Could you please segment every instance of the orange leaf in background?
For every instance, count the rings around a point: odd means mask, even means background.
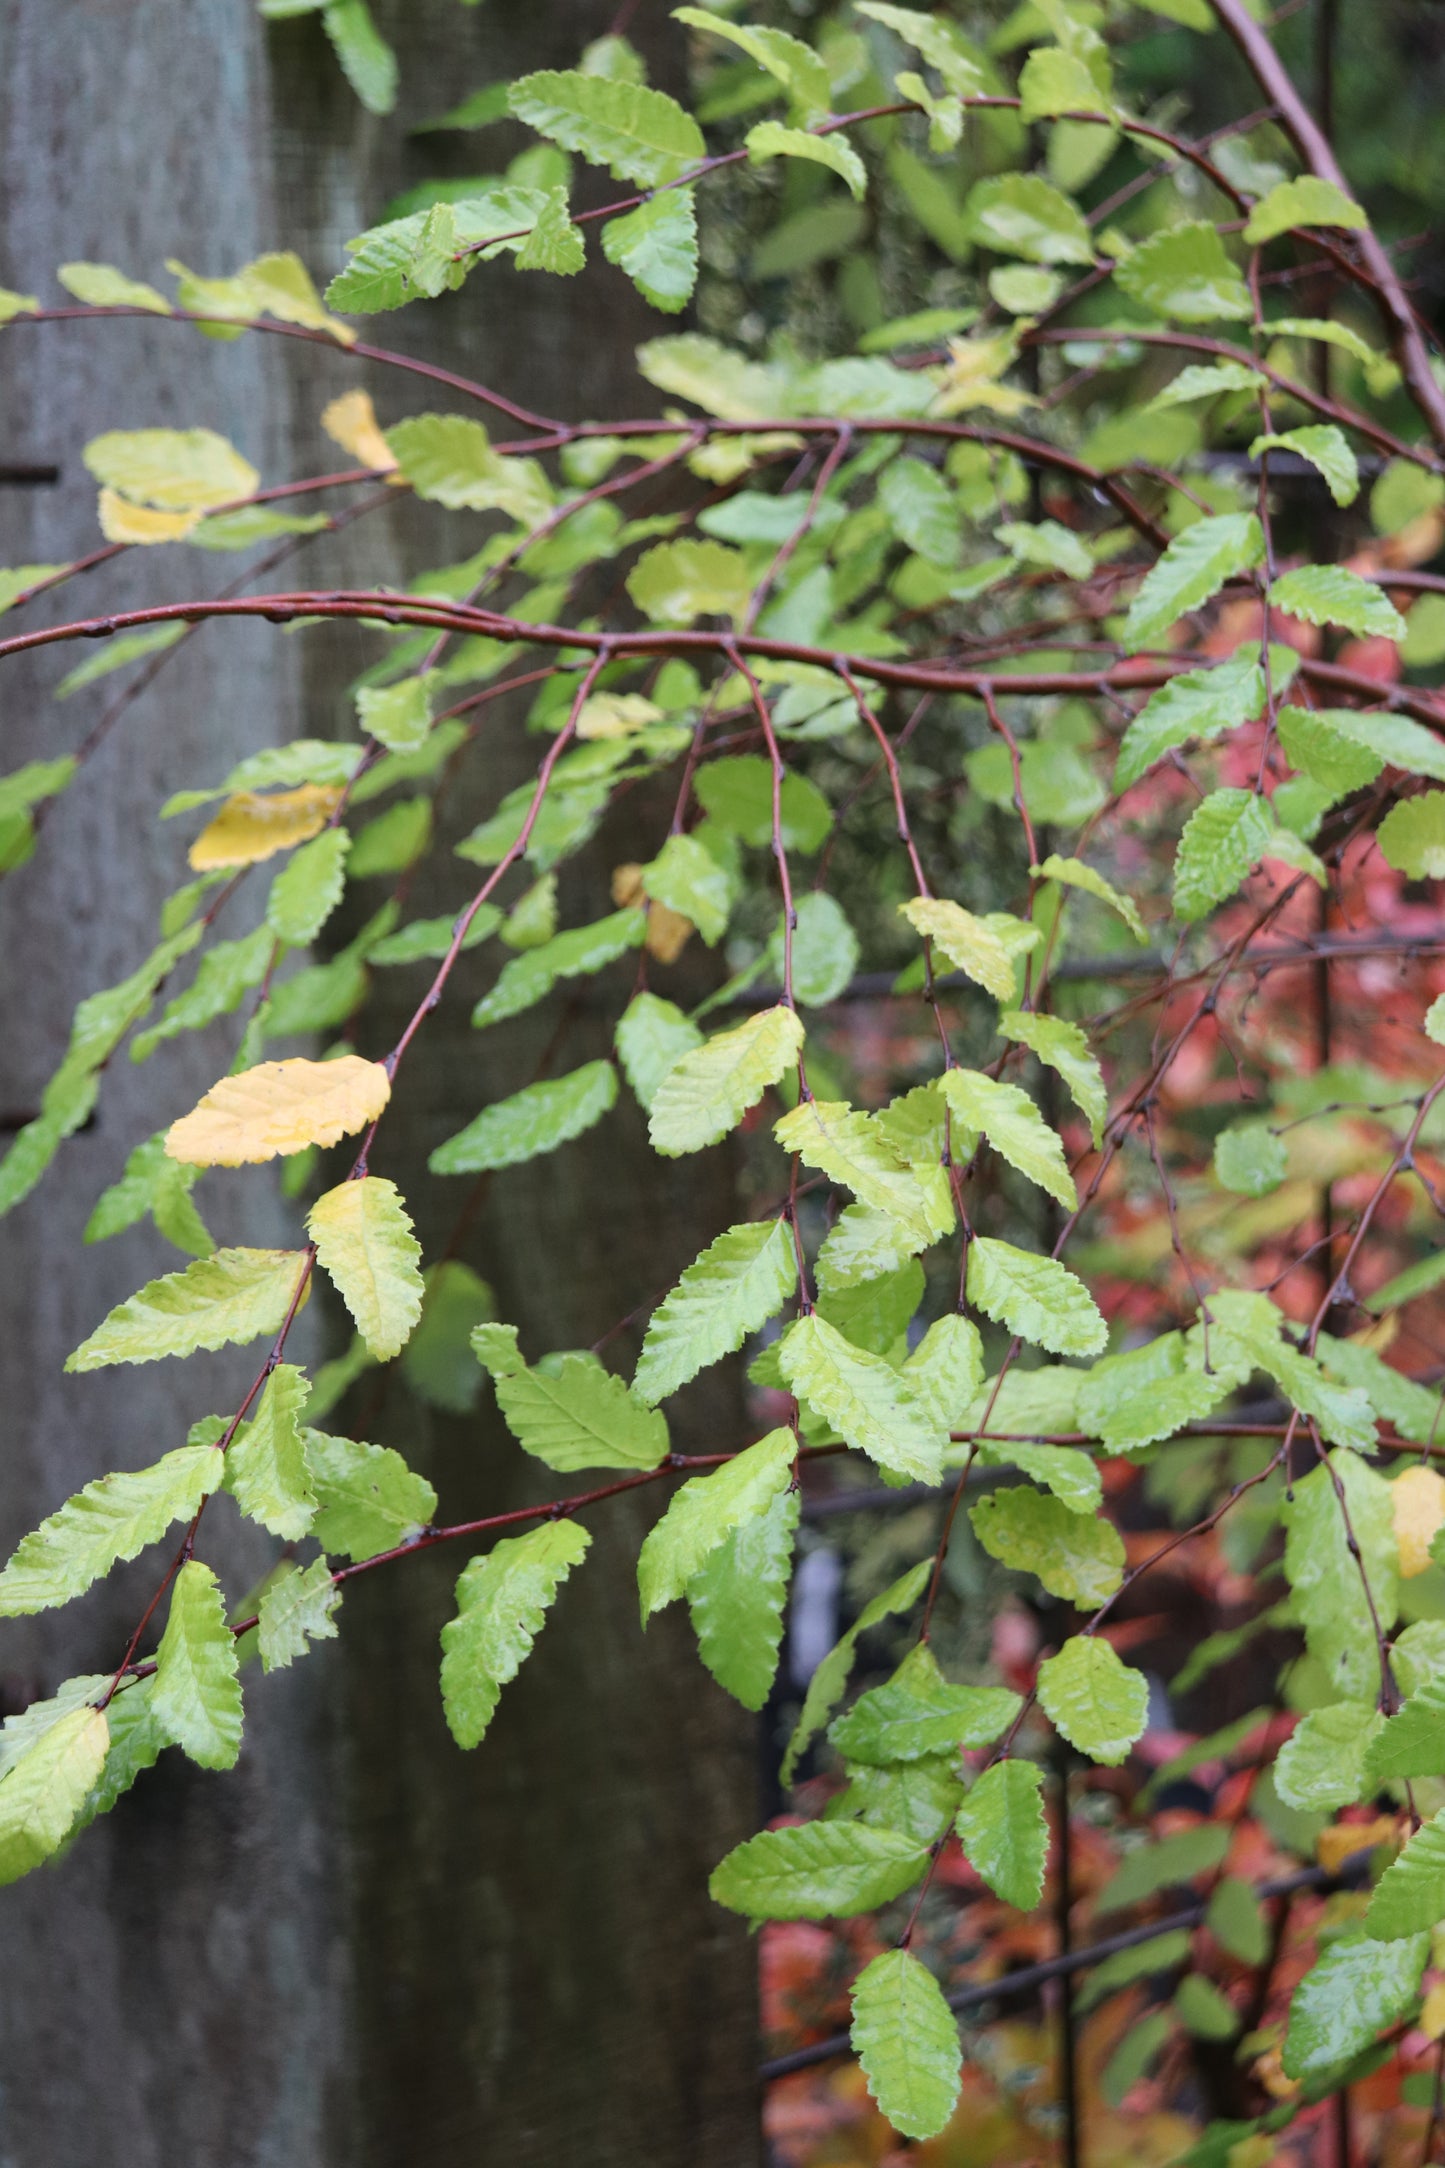
[[[204,871],[258,863],[314,837],[325,827],[341,798],[335,786],[312,785],[269,794],[243,792],[232,794],[190,847],[189,862],[194,871]]]
[[[262,1064],[216,1083],[192,1112],[172,1125],[165,1138],[167,1156],[191,1165],[239,1165],[291,1154],[309,1145],[329,1145],[375,1121],[390,1099],[390,1079],[383,1065],[349,1055],[321,1063],[299,1058]]]
[[[1412,1578],[1424,1573],[1432,1563],[1430,1548],[1433,1537],[1445,1521],[1445,1480],[1432,1468],[1417,1464],[1406,1469],[1392,1484],[1393,1525],[1399,1548],[1402,1577]]]

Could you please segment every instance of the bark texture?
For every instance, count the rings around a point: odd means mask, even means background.
[[[600,2168],[744,2168],[757,2157],[752,1962],[744,1935],[705,1898],[708,1869],[744,1831],[753,1807],[752,1725],[707,1680],[677,1619],[638,1630],[632,1562],[656,1495],[593,1516],[595,1544],[478,1752],[456,1750],[440,1718],[437,1637],[463,1557],[436,1553],[356,1584],[341,1613],[342,1638],[291,1673],[251,1681],[241,1769],[218,1779],[166,1760],[65,1862],[0,1897],[10,1958],[0,1980],[0,2160],[8,2168],[81,2168],[123,2139],[127,2167],[505,2162],[527,2168],[583,2156]],[[386,123],[361,114],[314,19],[262,26],[245,0],[10,0],[0,8],[4,283],[48,293],[54,263],[89,256],[153,278],[169,255],[216,274],[271,246],[296,246],[323,278],[398,189],[433,174],[493,171],[524,144],[520,131],[407,140],[402,130],[504,72],[569,63],[616,15],[606,0],[411,4],[377,12],[403,54],[403,109]],[[77,998],[130,970],[152,941],[157,903],[183,876],[184,836],[154,841],[158,798],[274,738],[341,728],[349,677],[378,651],[372,635],[225,627],[189,641],[55,812],[36,861],[7,887],[0,1115],[33,1107]],[[64,1380],[62,1359],[111,1304],[179,1257],[141,1232],[82,1252],[85,1214],[134,1141],[190,1103],[231,1058],[227,1034],[114,1065],[97,1122],[0,1234],[0,1315],[11,1417],[0,1536],[7,1544],[92,1474],[153,1459],[200,1416],[233,1403],[250,1355]],[[78,448],[100,428],[205,422],[229,434],[272,481],[333,463],[317,417],[334,392],[365,381],[384,419],[463,402],[280,338],[218,344],[172,326],[20,327],[0,340],[1,460],[59,460],[59,490],[0,493],[1,563],[61,560],[94,543],[93,494]],[[664,1168],[630,1106],[558,1156],[495,1178],[462,1243],[531,1353],[589,1343],[665,1283],[738,1210],[725,1156]],[[590,271],[571,285],[492,270],[450,300],[372,330],[558,414],[611,413],[632,404],[631,347],[657,330],[616,273]],[[466,977],[411,1059],[375,1165],[408,1193],[430,1256],[448,1239],[467,1186],[426,1176],[425,1154],[491,1098],[606,1051],[607,1016],[589,995],[549,1049],[557,1013],[477,1036],[465,1016],[491,972],[469,957]],[[369,1434],[402,1444],[457,1518],[549,1495],[486,1404],[474,1420],[423,1419],[401,1390],[363,1394]],[[131,1568],[117,1586],[50,1620],[6,1628],[0,1671],[12,1706],[111,1655],[154,1577]],[[307,581],[399,579],[477,548],[478,521],[396,502],[297,563]],[[81,729],[45,696],[75,654],[7,672],[5,768],[81,737],[111,685],[76,696]],[[447,830],[461,834],[536,763],[537,741],[498,713],[447,800]],[[254,1173],[207,1178],[205,1206],[222,1241],[294,1242],[297,1218]],[[655,848],[657,805],[616,818],[562,884],[565,923],[606,910],[609,866]],[[116,601],[219,588],[237,563],[173,550],[96,576]],[[697,1392],[676,1437],[684,1449],[741,1435],[736,1380]],[[239,1596],[272,1547],[219,1514],[208,1552]],[[411,901],[418,911],[455,908],[475,870],[440,854]],[[361,1043],[380,1053],[420,986],[393,972]],[[679,56],[663,16],[632,31],[657,43],[660,78]]]

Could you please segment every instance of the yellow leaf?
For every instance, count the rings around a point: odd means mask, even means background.
[[[996,382],[1017,356],[1018,334],[1012,327],[1007,333],[971,339],[949,339],[950,362],[936,377],[940,389],[932,411],[942,417],[976,407],[1011,416],[1039,402],[1033,394]]]
[[[338,1288],[372,1356],[387,1361],[399,1353],[420,1319],[425,1288],[418,1266],[421,1251],[397,1187],[388,1180],[369,1176],[340,1184],[316,1201],[307,1223],[322,1266]]]
[[[324,828],[339,802],[340,792],[333,786],[306,785],[287,791],[265,794],[244,792],[233,794],[192,844],[188,861],[196,872],[258,863],[310,839]]]
[[[1412,1578],[1424,1573],[1432,1563],[1430,1549],[1432,1539],[1445,1521],[1445,1480],[1432,1468],[1417,1463],[1407,1468],[1392,1484],[1393,1523],[1400,1554],[1400,1569],[1403,1577]]]
[[[1418,2022],[1419,2028],[1430,2040],[1437,2040],[1445,2035],[1445,1982],[1437,1981],[1426,1994]]]
[[[647,925],[644,944],[648,952],[665,965],[676,960],[695,929],[693,922],[684,915],[644,895],[641,864],[629,863],[614,868],[611,883],[612,898],[619,906],[642,905],[647,908]]]
[[[1357,1853],[1399,1839],[1399,1819],[1391,1815],[1382,1815],[1369,1822],[1336,1824],[1320,1832],[1316,1840],[1317,1857],[1321,1866],[1330,1874],[1337,1874],[1346,1859]]]
[[[326,311],[305,264],[293,251],[267,253],[244,266],[236,277],[254,294],[258,310],[284,322],[326,331],[340,343],[348,346],[356,344],[357,332]]]
[[[99,492],[98,518],[102,533],[109,542],[144,546],[184,539],[196,526],[203,515],[198,511],[161,511],[131,504],[109,486]]]
[[[113,489],[132,502],[174,512],[211,510],[252,497],[260,481],[256,469],[223,437],[209,429],[109,431],[84,446],[83,460],[96,481]]]
[[[616,738],[630,735],[661,719],[663,711],[643,696],[634,694],[602,692],[593,694],[583,705],[577,721],[576,736],[582,739]]]
[[[1012,1005],[1016,993],[1016,973],[1008,951],[995,931],[962,906],[947,900],[915,897],[898,908],[920,934],[933,940],[950,963],[998,999]]]
[[[192,1113],[174,1123],[166,1135],[166,1153],[172,1158],[193,1165],[240,1165],[295,1153],[309,1145],[329,1145],[364,1128],[381,1114],[390,1097],[390,1081],[384,1066],[349,1054],[323,1063],[299,1058],[263,1063],[241,1074],[223,1078],[204,1096]]]
[[[322,426],[331,439],[367,467],[388,473],[397,471],[399,462],[387,443],[376,416],[371,395],[363,390],[357,389],[338,396],[328,404],[321,414]]]

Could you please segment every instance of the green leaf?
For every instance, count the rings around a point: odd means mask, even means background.
[[[185,1031],[196,1030],[237,1008],[247,992],[259,984],[274,955],[275,941],[265,925],[239,940],[221,943],[202,956],[193,984],[168,1004],[157,1024],[136,1036],[130,1048],[131,1059],[138,1063],[148,1059],[158,1046]]]
[[[1397,1859],[1388,1866],[1377,1885],[1365,1918],[1366,1932],[1378,1941],[1395,1942],[1421,1934],[1445,1919],[1445,1814],[1438,1814],[1415,1832]]]
[[[929,1845],[946,1835],[964,1792],[952,1756],[939,1755],[912,1762],[876,1766],[857,1765],[849,1768],[847,1790],[833,1796],[824,1812],[827,1819],[857,1818],[869,1826],[892,1829]]]
[[[969,1247],[967,1270],[967,1300],[1016,1335],[1058,1354],[1090,1355],[1099,1352],[1107,1342],[1107,1326],[1083,1283],[1056,1260],[1027,1252],[994,1238],[975,1237]]]
[[[114,1310],[66,1362],[66,1372],[89,1371],[117,1363],[146,1362],[250,1340],[278,1329],[292,1304],[304,1259],[300,1252],[227,1248],[149,1284]]]
[[[740,1224],[717,1237],[686,1270],[651,1319],[638,1363],[632,1390],[645,1402],[656,1404],[704,1369],[736,1350],[786,1303],[797,1285],[797,1266],[791,1232],[786,1222],[780,1219]]]
[[[878,485],[878,502],[899,539],[932,564],[947,568],[957,567],[961,558],[961,512],[958,504],[938,470],[912,455],[895,458],[884,470]]]
[[[886,26],[917,51],[939,73],[949,90],[967,97],[985,89],[985,77],[975,50],[955,24],[937,15],[892,4],[888,0],[857,0],[856,12]]]
[[[715,1035],[694,1051],[681,1056],[658,1085],[650,1107],[649,1132],[654,1149],[665,1156],[678,1156],[718,1142],[740,1123],[743,1116],[797,1061],[804,1039],[803,1024],[792,1009],[781,1004],[753,1015],[736,1028]]]
[[[1099,1147],[1108,1107],[1107,1093],[1098,1059],[1091,1052],[1082,1027],[1067,1020],[1039,1013],[1008,1010],[1001,1012],[997,1026],[1001,1036],[1024,1045],[1063,1079],[1077,1105],[1087,1118],[1095,1148]]]
[[[1032,1910],[1041,1902],[1049,1843],[1048,1827],[1042,1800],[1042,1771],[1033,1763],[1010,1759],[997,1762],[980,1774],[957,1812],[956,1830],[969,1863],[998,1897],[1019,1910]]]
[[[346,860],[351,840],[345,828],[329,828],[292,854],[275,877],[267,900],[266,921],[269,931],[292,947],[303,947],[313,942],[342,898],[344,888]]]
[[[325,1557],[316,1559],[303,1569],[287,1559],[267,1586],[258,1606],[258,1641],[263,1669],[267,1672],[286,1667],[306,1653],[311,1641],[338,1637],[333,1615],[341,1600],[341,1590],[335,1586]]]
[[[271,1373],[251,1421],[242,1426],[226,1451],[224,1487],[231,1492],[243,1512],[286,1541],[294,1542],[309,1532],[316,1508],[316,1499],[307,1467],[299,1419],[308,1399],[309,1385],[303,1370],[283,1362]]]
[[[1122,918],[1137,941],[1146,944],[1148,935],[1136,905],[1093,868],[1078,859],[1051,854],[1041,864],[1030,869],[1035,877],[1052,880],[1089,894],[1104,903]]]
[[[428,674],[409,676],[389,686],[362,686],[356,696],[358,719],[363,732],[393,752],[412,752],[424,744],[431,728],[431,678]]]
[[[1056,47],[1040,47],[1030,52],[1020,75],[1021,117],[1026,123],[1074,112],[1094,112],[1108,108],[1108,89],[1102,90],[1082,55]]]
[[[402,1364],[408,1384],[426,1404],[457,1414],[468,1413],[479,1396],[481,1380],[470,1347],[471,1330],[494,1314],[492,1289],[465,1263],[452,1257],[431,1268],[425,1276],[425,1298],[420,1320],[403,1353]]]
[[[81,1237],[87,1244],[111,1238],[151,1214],[160,1234],[194,1256],[208,1256],[216,1247],[189,1194],[201,1171],[170,1159],[165,1150],[165,1132],[159,1132],[135,1148],[128,1156],[121,1178],[99,1197]]]
[[[131,278],[114,267],[105,264],[77,261],[59,265],[56,275],[60,284],[86,306],[138,308],[161,314],[172,314],[171,305],[154,287]]]
[[[1317,1421],[1326,1439],[1362,1454],[1375,1450],[1375,1418],[1366,1393],[1358,1388],[1342,1390],[1327,1380],[1321,1364],[1280,1338],[1284,1319],[1267,1297],[1247,1291],[1223,1289],[1209,1299],[1215,1329],[1208,1338],[1211,1366],[1243,1360],[1264,1370],[1301,1413]],[[1371,1476],[1361,1508],[1384,1528],[1384,1499],[1371,1487],[1381,1480]],[[1344,1475],[1347,1489],[1355,1480],[1360,1464],[1353,1460]],[[1382,1560],[1395,1558],[1394,1548],[1381,1534]],[[1390,1565],[1390,1602],[1394,1601],[1394,1565]],[[1195,1328],[1202,1343],[1203,1328]]]
[[[774,1134],[781,1147],[853,1191],[862,1203],[885,1215],[903,1230],[912,1250],[924,1249],[950,1231],[953,1219],[952,1203],[941,1168],[909,1165],[892,1147],[878,1121],[840,1102],[806,1100],[774,1124]]]
[[[545,1523],[522,1536],[499,1540],[487,1555],[470,1560],[457,1582],[458,1616],[442,1628],[441,1685],[446,1722],[459,1746],[475,1747],[484,1736],[500,1698],[501,1687],[515,1677],[531,1649],[560,1586],[584,1557],[592,1538],[576,1522],[564,1519]]]
[[[887,2122],[905,2138],[928,2139],[943,2130],[952,2116],[960,2093],[962,2061],[958,2024],[931,1972],[906,1950],[883,1951],[856,1977],[852,1989],[851,2045],[861,2064],[870,2093]]]
[[[715,1679],[746,1708],[760,1712],[771,1690],[780,1652],[801,1499],[791,1488],[776,1495],[766,1511],[744,1521],[713,1551],[687,1585],[686,1594],[702,1660]]]
[[[654,623],[688,625],[703,616],[727,617],[736,622],[746,613],[752,590],[752,575],[743,552],[716,541],[685,538],[658,544],[641,557],[626,578],[627,591],[638,609]]]
[[[58,794],[68,787],[78,770],[78,762],[72,755],[56,759],[30,762],[0,778],[0,818],[8,818]]]
[[[1037,174],[1015,172],[988,177],[975,184],[964,207],[964,218],[974,240],[980,245],[1035,262],[1093,264],[1094,246],[1087,223],[1075,202]]]
[[[855,1347],[815,1312],[796,1321],[781,1342],[780,1367],[788,1388],[812,1407],[852,1445],[890,1473],[934,1484],[940,1479],[947,1429],[918,1387],[884,1358]]]
[[[190,547],[214,551],[241,551],[285,535],[307,535],[321,532],[331,525],[327,514],[286,513],[270,506],[256,504],[208,515],[184,537]]]
[[[560,980],[592,975],[645,942],[646,918],[640,909],[627,907],[590,924],[562,932],[510,959],[487,995],[473,1009],[472,1024],[480,1029],[525,1011],[544,998]]]
[[[1182,834],[1175,863],[1174,908],[1176,916],[1187,925],[1206,917],[1215,906],[1233,895],[1269,847],[1276,832],[1267,801],[1244,789],[1224,788],[1213,792],[1192,813]]]
[[[1262,1907],[1250,1884],[1234,1877],[1225,1876],[1215,1885],[1208,1907],[1207,1924],[1215,1939],[1229,1955],[1250,1966],[1262,1963],[1268,1948],[1268,1931]]]
[[[1214,398],[1227,393],[1268,388],[1269,380],[1248,363],[1226,361],[1211,365],[1196,364],[1185,367],[1149,402],[1146,411],[1155,411],[1205,398]]]
[[[1411,1694],[1399,1712],[1370,1734],[1364,1761],[1364,1781],[1374,1790],[1388,1782],[1445,1774],[1445,1676],[1432,1676]]]
[[[1355,1803],[1362,1796],[1368,1748],[1384,1722],[1374,1705],[1344,1700],[1309,1712],[1280,1750],[1275,1765],[1275,1788],[1286,1805],[1305,1811],[1332,1810]]]
[[[650,1469],[659,1465],[670,1450],[666,1418],[629,1390],[624,1381],[604,1369],[596,1356],[569,1354],[553,1366],[530,1368],[509,1359],[504,1369],[490,1353],[492,1340],[480,1336],[511,1329],[483,1326],[473,1336],[473,1346],[483,1364],[492,1370],[501,1412],[522,1448],[561,1473],[604,1467]]]
[[[1121,290],[1147,310],[1187,323],[1223,319],[1246,320],[1254,314],[1249,291],[1227,253],[1214,225],[1204,221],[1186,221],[1157,231],[1115,266],[1114,279]]]
[[[581,271],[585,263],[585,241],[581,230],[571,219],[566,188],[555,187],[546,191],[546,199],[526,240],[517,251],[516,263],[519,270],[542,270],[556,275],[571,276]]]
[[[1325,1668],[1335,1689],[1360,1701],[1373,1700],[1379,1689],[1380,1673],[1371,1608],[1362,1584],[1362,1571],[1368,1575],[1375,1608],[1384,1631],[1392,1624],[1397,1612],[1398,1551],[1393,1522],[1393,1500],[1389,1484],[1352,1453],[1341,1448],[1294,1485],[1281,1510],[1286,1530],[1285,1571],[1292,1590],[1295,1616],[1305,1630],[1309,1649]],[[1340,1483],[1361,1559],[1358,1564],[1350,1549],[1350,1536],[1331,1478],[1331,1468]]]
[[[830,894],[812,890],[797,900],[792,945],[793,989],[795,999],[805,1006],[825,1007],[837,998],[852,979],[859,957],[859,942],[844,912]],[[781,977],[785,965],[781,920],[768,949],[769,966]]]
[[[92,477],[132,502],[172,511],[201,511],[251,496],[260,484],[257,470],[223,437],[208,429],[111,431],[88,442],[82,456]]]
[[[1445,878],[1445,791],[1427,791],[1394,805],[1376,832],[1376,840],[1387,863],[1414,879]]]
[[[618,1057],[627,1080],[644,1111],[650,1109],[660,1083],[681,1056],[697,1049],[704,1042],[701,1031],[675,1004],[649,992],[636,994],[619,1020],[615,1034]]]
[[[560,1079],[537,1083],[483,1109],[471,1124],[433,1151],[428,1162],[431,1172],[445,1174],[471,1173],[512,1166],[552,1151],[590,1129],[616,1104],[617,1074],[609,1061],[590,1062]]]
[[[1078,535],[1058,521],[1045,520],[1040,522],[1007,521],[995,529],[995,539],[1019,562],[1057,571],[1072,580],[1085,579],[1093,572],[1094,561],[1090,551]]]
[[[511,84],[508,104],[514,116],[570,151],[610,168],[614,178],[653,187],[674,180],[706,156],[706,142],[692,117],[667,94],[632,83],[574,71],[541,71]]]
[[[902,1373],[920,1397],[929,1413],[947,1429],[955,1426],[977,1390],[983,1374],[982,1342],[976,1327],[968,1320],[954,1313],[935,1320],[902,1366]]]
[[[1358,229],[1368,226],[1366,211],[1332,182],[1311,174],[1275,185],[1252,209],[1242,237],[1247,246],[1259,246],[1295,228],[1325,226]]]
[[[1096,1464],[1087,1456],[1072,1448],[1052,1446],[1016,1439],[993,1445],[980,1441],[976,1446],[980,1467],[1013,1467],[1049,1489],[1071,1512],[1091,1515],[1098,1510],[1102,1492],[1101,1478]]]
[[[508,457],[495,452],[483,424],[463,416],[424,414],[406,419],[387,432],[387,443],[398,460],[401,473],[420,497],[452,509],[497,510],[530,527],[540,524],[552,507],[552,493],[543,471],[534,460]]]
[[[798,1442],[792,1431],[781,1427],[741,1452],[709,1475],[692,1478],[682,1486],[644,1541],[637,1564],[642,1624],[657,1610],[686,1594],[689,1585],[714,1553],[736,1529],[770,1510],[775,1499],[791,1487]]]
[[[970,1519],[984,1550],[1012,1570],[1030,1573],[1051,1593],[1090,1610],[1104,1602],[1121,1584],[1125,1560],[1123,1541],[1110,1521],[1079,1515],[1051,1494],[1020,1486],[990,1492],[971,1509]]]
[[[1212,1364],[1209,1370],[1189,1364],[1189,1352],[1181,1335],[1166,1332],[1144,1346],[1099,1361],[1080,1383],[1077,1406],[1077,1423],[1089,1434],[1099,1436],[1110,1453],[1126,1453],[1174,1434],[1188,1422],[1208,1417],[1225,1397],[1250,1374],[1248,1362],[1228,1365],[1216,1340],[1211,1341]]]
[[[1018,992],[1014,962],[999,934],[984,920],[955,903],[944,899],[917,897],[900,904],[899,910],[917,932],[940,947],[947,961],[1001,1001],[1012,1004]]]
[[[698,770],[694,787],[699,802],[712,820],[753,847],[771,848],[773,840],[773,781],[771,763],[760,756],[745,755],[710,760]],[[804,777],[789,772],[781,788],[781,840],[784,848],[812,855],[826,839],[832,827],[832,811],[825,796]]]
[[[1343,714],[1284,706],[1278,714],[1279,741],[1291,763],[1337,798],[1369,785],[1378,777],[1384,758],[1372,750],[1357,729],[1350,728]]]
[[[650,898],[691,921],[709,947],[715,945],[727,928],[735,887],[726,870],[694,835],[669,835],[656,859],[641,868],[643,890]]]
[[[324,1194],[313,1206],[306,1223],[320,1262],[341,1295],[371,1353],[383,1362],[400,1353],[420,1317],[425,1290],[419,1267],[420,1247],[396,1184],[379,1177],[367,1176],[343,1183]]]
[[[1405,638],[1406,622],[1378,585],[1339,565],[1308,565],[1285,574],[1273,584],[1270,595],[1271,607],[1315,625],[1337,624],[1360,636],[1378,636],[1397,641]]]
[[[1223,1187],[1238,1194],[1254,1197],[1264,1196],[1278,1187],[1286,1172],[1287,1154],[1283,1140],[1263,1119],[1232,1124],[1216,1136],[1213,1156],[1216,1177]]]
[[[1358,462],[1343,432],[1334,424],[1305,426],[1280,434],[1259,435],[1249,446],[1249,456],[1256,459],[1269,448],[1293,451],[1314,465],[1323,477],[1336,504],[1348,507],[1358,495],[1360,484]]]
[[[827,66],[809,45],[783,30],[732,23],[707,8],[683,6],[672,9],[673,19],[735,45],[784,86],[804,110],[824,115],[830,109],[831,89]]]
[[[1177,535],[1145,578],[1129,610],[1123,637],[1131,653],[1158,643],[1178,618],[1208,602],[1230,578],[1240,575],[1263,562],[1265,540],[1256,515],[1229,514],[1199,519]]]
[[[1347,2063],[1372,2044],[1380,2031],[1404,2018],[1416,2001],[1429,1947],[1429,1936],[1421,1934],[1400,1941],[1384,1942],[1353,1935],[1335,1940],[1325,1949],[1295,1990],[1281,2059],[1287,2076],[1313,2081]]]
[[[831,1725],[828,1737],[848,1762],[874,1766],[910,1761],[947,1751],[991,1745],[1006,1729],[1022,1707],[1019,1695],[1005,1689],[953,1685],[943,1677],[929,1647],[920,1643],[903,1660],[890,1681],[862,1695],[849,1712]]]
[[[716,1903],[754,1919],[816,1919],[870,1912],[899,1895],[920,1878],[928,1863],[928,1848],[894,1831],[840,1822],[815,1822],[762,1832],[732,1850],[713,1872],[708,1888]]]
[[[15,1882],[57,1852],[69,1833],[91,1789],[102,1773],[109,1737],[107,1718],[103,1711],[85,1704],[66,1711],[15,1759],[0,1782],[0,1886]]]
[[[676,313],[685,307],[696,285],[699,264],[695,196],[692,188],[677,188],[653,197],[634,211],[607,221],[602,230],[602,247],[607,260],[623,269],[633,280],[644,299],[665,313]]]
[[[829,168],[843,179],[856,200],[862,200],[867,190],[867,174],[862,159],[840,131],[821,135],[769,120],[755,124],[745,139],[750,162],[756,165],[780,155],[816,162]]]
[[[385,115],[394,109],[397,86],[397,66],[394,53],[379,34],[365,0],[331,0],[322,11],[322,22],[345,76],[362,105],[372,114]]]
[[[157,1670],[150,1698],[151,1715],[166,1735],[200,1766],[216,1769],[233,1767],[239,1755],[242,1730],[242,1698],[235,1640],[227,1622],[225,1606],[214,1573],[193,1558],[183,1565],[175,1581],[167,1623],[157,1654]]]
[[[392,1449],[330,1436],[310,1428],[303,1434],[307,1465],[319,1504],[313,1532],[324,1548],[358,1561],[407,1544],[434,1520],[437,1500],[433,1485],[409,1468],[401,1455]]]
[[[1039,1665],[1038,1692],[1042,1708],[1065,1739],[1091,1760],[1110,1767],[1121,1764],[1146,1727],[1149,1689],[1142,1674],[1125,1666],[1108,1643],[1093,1635],[1074,1635],[1056,1655]]]
[[[169,623],[109,639],[84,661],[66,674],[55,688],[53,698],[62,700],[135,661],[170,647],[183,637],[187,628],[183,624]]]
[[[785,1786],[791,1784],[798,1760],[825,1723],[847,1688],[859,1637],[884,1619],[911,1608],[924,1590],[932,1570],[932,1559],[920,1560],[884,1592],[872,1599],[813,1673],[806,1692],[803,1708],[785,1755],[780,1778]]]
[[[950,1068],[941,1078],[941,1089],[955,1119],[967,1135],[957,1140],[960,1158],[975,1148],[974,1140],[982,1133],[994,1151],[1068,1210],[1077,1208],[1077,1191],[1068,1170],[1061,1138],[1046,1124],[1026,1092],[1016,1086],[999,1083],[978,1071]]]
[[[387,966],[443,958],[450,949],[455,932],[456,917],[440,917],[414,921],[368,948],[368,964]],[[463,951],[476,947],[496,933],[501,922],[501,912],[494,907],[483,904],[472,920],[462,945]]]
[[[176,1519],[190,1519],[223,1476],[223,1459],[208,1446],[189,1445],[172,1451],[147,1470],[111,1474],[91,1482],[22,1540],[0,1578],[0,1616],[22,1616],[61,1604],[80,1594],[119,1561],[130,1559],[161,1537]]]

